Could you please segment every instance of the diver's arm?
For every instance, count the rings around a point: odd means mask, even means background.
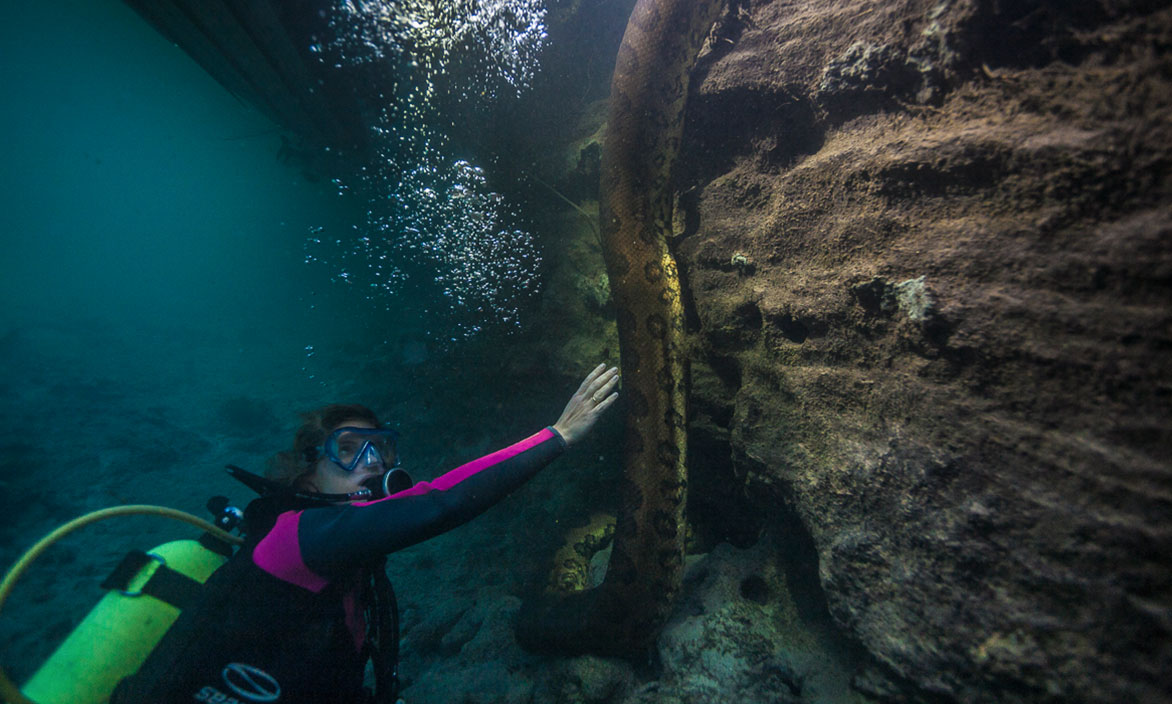
[[[451,529],[475,517],[516,489],[592,428],[600,415],[616,401],[617,369],[599,365],[584,380],[566,406],[555,425],[513,445],[452,470],[438,478],[381,500],[287,512],[279,516],[274,527],[257,545],[253,552],[254,564],[280,579],[319,592],[336,576],[379,557],[410,546]]]
[[[421,482],[409,489],[381,500],[310,509],[282,515],[273,530],[257,547],[254,557],[257,564],[275,574],[266,564],[266,541],[285,543],[295,539],[300,553],[300,563],[312,573],[323,578],[343,573],[361,564],[443,533],[468,521],[486,510],[529,479],[565,450],[566,444],[557,431],[547,428],[524,440],[461,466],[429,482]]]

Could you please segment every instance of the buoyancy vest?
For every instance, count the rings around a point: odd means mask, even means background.
[[[236,554],[207,580],[197,601],[185,609],[136,674],[123,680],[115,691],[110,704],[214,702],[220,704],[267,702],[290,704],[330,702],[340,704],[394,701],[394,664],[386,661],[398,644],[385,643],[387,654],[378,653],[379,640],[397,640],[397,628],[387,628],[395,605],[382,562],[359,568],[346,579],[336,580],[318,594],[274,577],[254,564],[251,552],[272,527],[279,513],[299,507],[289,497],[267,496],[252,501],[245,512],[246,541]],[[363,685],[366,662],[373,658],[380,691],[377,700]],[[355,617],[365,615],[365,631],[355,631]]]

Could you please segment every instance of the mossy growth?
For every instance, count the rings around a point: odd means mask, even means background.
[[[546,591],[566,593],[584,590],[589,586],[589,563],[593,556],[610,545],[613,539],[615,527],[615,518],[609,514],[594,513],[585,525],[573,528],[567,534],[563,546],[555,553],[554,566],[549,575]]]

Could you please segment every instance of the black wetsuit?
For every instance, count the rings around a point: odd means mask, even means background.
[[[384,556],[440,534],[476,517],[526,481],[563,451],[566,442],[550,427],[529,438],[384,499],[299,509],[277,504],[272,497],[259,499],[248,508],[249,539],[233,558],[209,578],[197,603],[186,608],[137,674],[121,682],[110,704],[158,704],[204,702],[223,704],[258,702],[345,704],[370,701],[362,683],[368,657],[366,609],[371,603],[370,570],[381,569]]]

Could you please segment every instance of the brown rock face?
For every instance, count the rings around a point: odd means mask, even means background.
[[[694,386],[698,422],[728,429],[734,468],[758,503],[794,509],[815,541],[823,587],[834,619],[882,663],[927,695],[962,701],[1167,701],[1172,650],[1172,192],[1172,13],[1167,3],[1118,0],[773,1],[740,8],[716,36],[688,115],[678,253],[690,291],[700,346],[721,382]]]

